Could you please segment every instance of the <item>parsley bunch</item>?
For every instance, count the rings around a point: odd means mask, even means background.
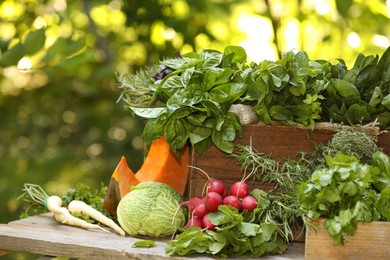
[[[330,236],[332,236],[334,244],[341,244],[345,242],[349,235],[353,235],[356,231],[358,222],[369,222],[379,220],[389,220],[390,215],[387,210],[390,205],[389,201],[390,189],[390,185],[381,190],[376,188],[377,184],[384,178],[389,179],[385,172],[381,169],[373,165],[361,163],[356,157],[339,153],[334,157],[327,157],[326,160],[328,166],[324,168],[319,168],[314,172],[309,180],[300,184],[297,188],[297,199],[299,206],[299,210],[302,215],[305,222],[309,223],[310,219],[315,219],[322,218],[326,219],[324,224]]]

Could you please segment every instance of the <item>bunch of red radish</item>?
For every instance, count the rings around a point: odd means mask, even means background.
[[[209,178],[206,188],[206,196],[199,196],[192,198],[187,201],[183,202],[180,206],[186,205],[188,208],[190,213],[190,217],[187,223],[186,227],[195,226],[213,231],[215,227],[208,218],[208,213],[217,211],[220,205],[229,205],[239,210],[240,212],[244,210],[251,211],[257,207],[257,200],[249,194],[249,189],[247,183],[244,181],[239,181],[232,184],[229,190],[229,194],[223,182],[217,179]]]

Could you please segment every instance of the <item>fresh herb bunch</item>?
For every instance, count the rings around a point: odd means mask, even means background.
[[[103,209],[103,201],[107,188],[102,182],[100,189],[93,189],[87,185],[82,183],[77,183],[75,187],[68,190],[65,194],[61,196],[63,203],[62,207],[67,207],[72,200],[79,200],[84,202],[99,211],[104,215],[110,218],[113,218],[107,211]],[[78,215],[77,217],[81,218],[91,223],[95,223],[95,220],[86,215]]]
[[[378,146],[373,135],[368,134],[364,131],[357,130],[353,128],[340,128],[332,137],[332,138],[327,145],[321,145],[319,144],[315,146],[315,149],[311,156],[311,159],[316,166],[317,167],[327,167],[326,157],[334,157],[337,153],[341,153],[347,155],[354,156],[362,163],[370,163],[372,159],[374,153],[381,150]]]
[[[172,149],[177,153],[190,140],[197,153],[201,154],[213,144],[221,150],[227,153],[231,153],[233,149],[233,141],[235,137],[241,135],[241,126],[237,115],[227,111],[230,107],[246,90],[246,85],[242,82],[235,82],[235,75],[246,61],[246,53],[241,47],[227,47],[224,53],[212,50],[205,50],[199,53],[190,53],[178,58],[162,60],[159,64],[165,69],[170,68],[169,73],[164,74],[161,80],[154,81],[154,76],[139,81],[146,82],[143,86],[148,86],[153,95],[149,107],[145,107],[143,103],[139,105],[128,102],[128,97],[132,95],[132,88],[126,87],[131,84],[122,84],[123,92],[122,98],[127,103],[127,107],[139,116],[149,118],[144,130],[144,140],[146,144],[150,144],[158,137],[165,136]],[[155,106],[157,101],[162,102],[163,106]],[[139,74],[138,77],[151,76],[147,72],[145,75]]]
[[[174,151],[178,152],[189,140],[198,154],[202,154],[213,144],[222,151],[231,154],[234,148],[233,141],[235,137],[241,135],[241,125],[236,115],[228,111],[232,104],[243,104],[250,105],[264,123],[270,124],[275,121],[291,124],[302,124],[314,128],[316,122],[332,122],[353,125],[377,121],[380,129],[390,129],[390,62],[390,48],[380,57],[359,55],[352,69],[348,70],[342,58],[333,61],[311,60],[304,51],[286,53],[280,60],[274,61],[265,60],[259,63],[247,63],[247,55],[243,48],[235,46],[227,46],[223,53],[215,50],[204,50],[199,53],[188,53],[176,58],[166,59],[133,75],[120,75],[119,80],[122,93],[120,98],[125,102],[126,107],[137,115],[148,119],[144,132],[145,144],[150,144],[163,134]]]
[[[343,123],[349,125],[366,124],[377,120],[381,129],[390,129],[390,48],[388,48],[381,57],[372,55],[366,56],[359,54],[353,67],[349,70],[344,67],[339,67],[338,73],[338,77],[332,78],[327,85],[323,95],[325,98],[322,104],[323,109],[322,118],[325,122]],[[345,63],[341,59],[340,63]]]
[[[69,203],[73,200],[79,200],[84,202],[99,211],[107,217],[112,218],[112,217],[108,212],[103,209],[103,199],[105,195],[107,187],[102,184],[99,189],[93,189],[85,184],[81,183],[77,183],[75,187],[69,189],[65,194],[61,196],[62,202],[62,207],[68,207]],[[20,218],[25,218],[33,215],[37,215],[43,213],[48,212],[47,208],[45,208],[43,204],[36,201],[32,199],[30,195],[24,187],[22,195],[18,199],[22,200],[26,203],[23,211],[20,216]],[[95,220],[86,215],[79,215],[77,216],[91,223],[96,223]],[[44,190],[38,185],[29,184],[31,187],[39,192]],[[45,196],[48,197],[48,195],[44,193]]]
[[[358,222],[370,222],[376,220],[389,220],[390,215],[388,209],[390,205],[389,199],[390,191],[390,186],[385,187],[383,190],[377,190],[376,185],[381,179],[385,179],[389,180],[389,175],[379,168],[372,165],[360,163],[356,157],[338,153],[335,157],[326,157],[328,168],[320,168],[315,171],[309,180],[300,184],[297,188],[297,201],[299,205],[299,211],[306,223],[310,224],[310,220],[322,218],[326,219],[324,224],[329,233],[333,238],[334,244],[342,244],[347,240],[348,236],[353,235],[356,231]]]
[[[296,199],[296,188],[300,183],[309,179],[313,168],[312,161],[307,159],[304,153],[298,155],[294,160],[287,158],[280,161],[273,160],[269,155],[257,152],[251,145],[248,146],[237,144],[235,152],[231,155],[241,167],[242,174],[253,176],[253,180],[259,181],[265,184],[270,184],[274,187],[267,192],[263,191],[255,195],[265,204],[262,204],[262,215],[268,220],[273,220],[277,225],[277,231],[281,238],[288,243],[294,239],[292,228],[302,225],[302,220],[298,210],[299,206]]]

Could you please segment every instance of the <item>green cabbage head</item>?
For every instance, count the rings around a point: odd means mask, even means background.
[[[177,231],[177,228],[185,225],[186,219],[186,213],[183,207],[176,213],[179,205],[182,201],[182,197],[170,186],[166,184],[158,182],[143,182],[131,188],[130,192],[120,200],[117,209],[117,215],[118,221],[122,228],[131,236],[144,235],[152,237],[165,237],[170,235]],[[174,216],[175,216],[175,220],[173,221]]]

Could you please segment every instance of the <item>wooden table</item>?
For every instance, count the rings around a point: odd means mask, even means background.
[[[48,213],[19,220],[13,221],[7,224],[0,224],[0,255],[10,251],[31,253],[49,256],[61,256],[82,259],[149,259],[147,260],[174,258],[177,259],[213,259],[213,257],[206,255],[197,255],[186,257],[171,257],[165,254],[164,250],[168,240],[166,239],[154,239],[158,246],[149,248],[133,248],[132,246],[136,241],[143,240],[129,236],[123,237],[114,233],[109,233],[99,230],[86,230],[57,223],[53,218],[52,213]],[[286,253],[282,255],[265,256],[260,259],[268,260],[281,260],[304,259],[304,242],[297,242],[291,244]]]

